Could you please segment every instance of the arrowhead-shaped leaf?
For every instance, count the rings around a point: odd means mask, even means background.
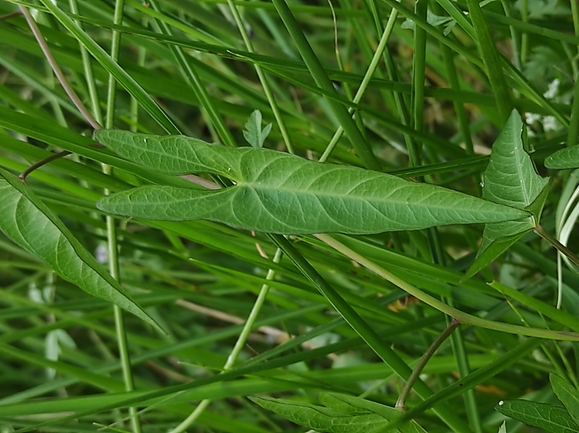
[[[532,426],[541,428],[548,432],[557,433],[576,433],[579,429],[565,408],[537,402],[524,400],[511,400],[507,401],[501,401],[494,409],[505,415]]]
[[[272,233],[289,234],[305,234],[329,232],[364,234],[398,230],[412,230],[452,224],[488,223],[521,219],[529,216],[527,212],[433,185],[413,183],[387,174],[352,167],[312,162],[295,156],[266,149],[244,148],[228,148],[181,136],[152,136],[121,131],[97,131],[96,139],[124,157],[150,168],[168,174],[208,173],[229,177],[236,185],[220,190],[197,190],[163,186],[149,186],[123,192],[104,198],[97,203],[98,208],[108,213],[155,220],[181,220],[207,219],[224,223],[234,227]]]
[[[266,125],[263,129],[261,128],[262,120],[262,113],[258,110],[254,110],[250,116],[246,124],[243,133],[244,137],[251,146],[255,148],[259,148],[263,147],[264,142],[272,128],[272,124]]]
[[[19,178],[0,168],[0,195],[2,202],[0,209],[0,229],[14,242],[27,251],[45,260],[60,277],[76,285],[89,294],[106,300],[124,309],[157,328],[161,329],[152,318],[139,307],[125,292],[118,282],[110,276],[95,259],[79,242],[60,220]]]
[[[545,167],[553,169],[570,169],[579,167],[579,145],[574,146],[562,149],[549,156],[545,161]]]
[[[538,175],[531,159],[524,149],[523,142],[523,125],[519,114],[514,109],[493,146],[489,164],[483,176],[483,198],[496,203],[514,207],[523,210],[534,204],[548,184],[549,180]],[[512,221],[487,224],[483,233],[483,240],[475,261],[467,273],[465,278],[468,278],[493,261],[526,233],[533,229],[537,222],[532,215],[521,221]]]

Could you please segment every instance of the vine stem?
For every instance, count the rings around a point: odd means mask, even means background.
[[[532,229],[536,234],[548,242],[560,252],[565,255],[568,259],[576,265],[579,266],[579,258],[568,248],[553,237],[547,232],[544,229],[541,225],[538,225]]]
[[[3,21],[11,19],[16,17],[22,15],[22,12],[20,11],[17,11],[10,13],[0,16],[0,21]]]
[[[128,344],[128,340],[123,311],[118,305],[114,305],[115,328],[120,362],[122,367],[123,379],[125,391],[133,391],[135,388]],[[119,256],[118,233],[115,218],[110,215],[106,216],[107,243],[109,258],[108,264],[111,275],[121,284],[121,278]],[[109,73],[107,89],[107,106],[105,120],[105,128],[113,129],[116,109],[116,99],[117,83],[113,75]],[[113,29],[111,36],[110,55],[114,62],[118,61],[121,39],[121,33]],[[142,433],[141,423],[136,406],[130,406],[128,410],[131,423],[131,429],[133,433]],[[113,23],[118,26],[122,23],[124,8],[124,0],[115,0]],[[112,175],[112,166],[102,163],[102,171],[107,175]],[[111,192],[106,188],[103,193],[108,196]],[[95,101],[94,110],[99,109]]]
[[[23,181],[24,181],[28,175],[37,169],[49,163],[54,160],[64,157],[71,154],[71,152],[64,150],[53,154],[41,160],[30,166],[25,170],[17,176]]]
[[[41,32],[28,10],[24,6],[20,5],[18,14],[22,14],[25,18],[44,55],[55,74],[59,82],[71,100],[94,130],[102,129],[101,125],[97,122],[69,84],[61,69],[56,61]],[[72,153],[65,150],[54,154],[35,163],[18,175],[23,182],[30,173],[52,161],[66,156]]]
[[[267,297],[270,287],[268,283],[264,283],[239,336],[233,349],[229,355],[223,368],[223,372],[230,370],[234,365],[238,357],[246,343],[249,335],[254,326],[260,311]],[[206,399],[201,401],[192,413],[176,427],[169,432],[172,433],[182,433],[195,422],[198,418],[205,410],[211,402],[211,399]],[[279,263],[282,257],[282,250],[278,248],[272,260],[275,264]],[[270,268],[266,276],[266,281],[271,281],[275,275],[275,270]]]
[[[396,403],[395,407],[401,411],[405,411],[405,402],[415,382],[418,378],[424,367],[440,346],[452,333],[460,324],[459,320],[453,319],[444,331],[440,334],[423,355],[406,382],[400,393],[399,397]]]
[[[91,114],[72,88],[57,63],[40,30],[28,10],[23,6],[19,6],[20,10],[11,15],[18,15],[22,14],[25,18],[43,53],[55,74],[59,82],[71,100],[94,130],[98,130],[103,129],[101,125]],[[27,176],[36,170],[53,161],[71,154],[72,152],[64,150],[47,157],[35,163],[19,174],[19,178],[24,182]],[[219,187],[217,184],[194,175],[180,176],[186,180],[209,189],[215,189]],[[94,148],[102,148],[102,144],[96,144]]]
[[[466,313],[448,305],[393,274],[377,264],[363,256],[327,234],[315,234],[314,236],[337,251],[341,253],[385,279],[426,304],[451,317],[464,325],[476,326],[508,333],[556,340],[579,341],[579,333],[567,332],[554,331],[546,329],[532,328],[506,323],[497,322],[482,318]]]
[[[36,23],[29,12],[24,6],[20,5],[19,8],[21,12],[24,16],[35,38],[48,62],[60,83],[70,99],[94,130],[102,129],[101,125],[97,122],[82,102],[70,85],[64,75],[61,69],[52,54]]]

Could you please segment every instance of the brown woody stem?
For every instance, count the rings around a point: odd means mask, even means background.
[[[459,320],[453,319],[444,331],[440,334],[423,355],[407,380],[400,394],[395,406],[398,410],[405,411],[405,402],[415,382],[418,378],[424,367],[440,346],[452,333],[460,324]]]

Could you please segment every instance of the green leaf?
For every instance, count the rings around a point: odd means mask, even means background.
[[[259,148],[263,147],[263,144],[270,132],[272,127],[271,123],[266,125],[263,129],[261,128],[262,120],[262,113],[258,110],[254,110],[250,116],[245,126],[245,130],[243,132],[244,137],[251,146],[255,148]]]
[[[358,397],[342,394],[323,394],[318,398],[326,407],[334,409],[347,413],[351,413],[372,412],[383,417],[387,421],[402,415],[400,411],[394,408],[381,404]],[[413,420],[398,427],[401,433],[427,433],[416,421]]]
[[[506,250],[532,229],[526,221],[521,222],[510,222],[490,224],[486,225],[483,234],[483,239],[475,260],[465,275],[465,279],[470,278],[501,256]],[[508,233],[514,233],[511,235]]]
[[[285,418],[297,424],[302,425],[320,432],[345,433],[370,433],[377,432],[387,421],[383,417],[371,412],[358,409],[353,412],[342,412],[342,411],[312,404],[288,400],[259,397],[248,397],[255,403],[265,409],[272,411]]]
[[[524,400],[511,400],[507,401],[502,401],[494,408],[501,413],[531,426],[542,428],[548,432],[557,433],[576,433],[579,428],[565,409],[561,407],[554,406],[547,404]]]
[[[570,169],[579,167],[579,144],[571,147],[565,148],[558,151],[549,156],[545,161],[545,167],[553,169]]]
[[[45,260],[60,277],[76,285],[89,294],[106,300],[122,308],[159,329],[159,325],[127,295],[119,283],[108,274],[95,259],[79,242],[66,227],[34,193],[19,178],[0,168],[0,194],[2,201],[0,208],[0,229],[14,242],[27,251]]]
[[[546,192],[546,187],[550,178],[543,178],[538,175],[529,155],[524,151],[523,134],[523,126],[520,116],[517,111],[513,110],[503,129],[493,145],[489,163],[483,177],[483,198],[493,202],[517,208],[523,210],[534,204],[542,205],[536,201],[542,192]],[[467,273],[465,278],[469,278],[493,261],[526,233],[533,229],[536,224],[535,218],[530,216],[521,221],[511,221],[487,224],[483,233],[483,240],[475,261]],[[536,215],[540,214],[541,206],[537,206]]]
[[[541,20],[551,16],[568,16],[570,12],[568,7],[562,5],[556,0],[529,0],[526,6],[528,9],[528,16],[529,20]],[[522,2],[515,2],[515,8],[519,10],[523,9]]]
[[[548,183],[548,178],[543,178],[538,175],[531,159],[524,149],[523,136],[523,124],[517,111],[513,110],[509,119],[493,145],[489,164],[484,174],[483,189],[483,198],[520,209],[523,209],[532,204]]]
[[[456,21],[452,17],[440,16],[436,15],[429,10],[427,12],[427,22],[434,27],[443,27],[442,33],[445,37],[450,33],[456,24]],[[401,24],[401,28],[406,29],[410,29],[414,30],[416,27],[415,22],[408,18]]]
[[[527,212],[433,185],[414,183],[386,174],[353,167],[317,163],[284,153],[261,148],[228,148],[181,136],[153,136],[122,131],[101,131],[95,133],[98,140],[122,156],[152,169],[173,175],[181,175],[195,172],[221,175],[231,179],[235,186],[219,190],[196,190],[165,186],[146,186],[105,197],[97,203],[98,208],[109,213],[147,219],[178,221],[200,219],[208,219],[239,228],[281,234],[305,234],[329,232],[364,234],[398,230],[413,230],[451,224],[487,223],[521,219],[529,216]]]
[[[387,421],[399,416],[401,412],[394,408],[360,398],[341,394],[324,394],[320,396],[320,400],[326,407],[307,403],[288,400],[258,397],[248,397],[254,402],[264,408],[272,411],[298,424],[320,431],[340,433],[353,432],[378,432],[386,425]],[[427,433],[424,429],[413,420],[395,430],[404,433]]]
[[[365,399],[344,394],[321,394],[319,397],[320,402],[323,403],[326,407],[344,412],[356,413],[369,411],[379,415],[386,420],[389,420],[400,415],[400,411],[394,408],[378,403],[366,400]]]
[[[509,111],[513,109],[513,104],[509,88],[506,79],[501,60],[501,56],[491,35],[489,27],[486,21],[482,10],[482,6],[478,0],[467,0],[466,3],[468,7],[469,17],[471,20],[480,54],[485,66],[490,85],[494,93],[498,112],[502,121],[506,120],[509,115]]]
[[[559,399],[563,404],[574,421],[579,425],[579,390],[578,390],[568,382],[562,378],[554,374],[550,374],[550,380],[553,390]]]

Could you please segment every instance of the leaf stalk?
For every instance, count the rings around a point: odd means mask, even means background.
[[[576,265],[579,266],[579,259],[569,248],[562,244],[556,239],[549,234],[541,225],[538,225],[532,229],[536,234],[551,244],[555,248],[560,252],[565,255],[568,259]]]

